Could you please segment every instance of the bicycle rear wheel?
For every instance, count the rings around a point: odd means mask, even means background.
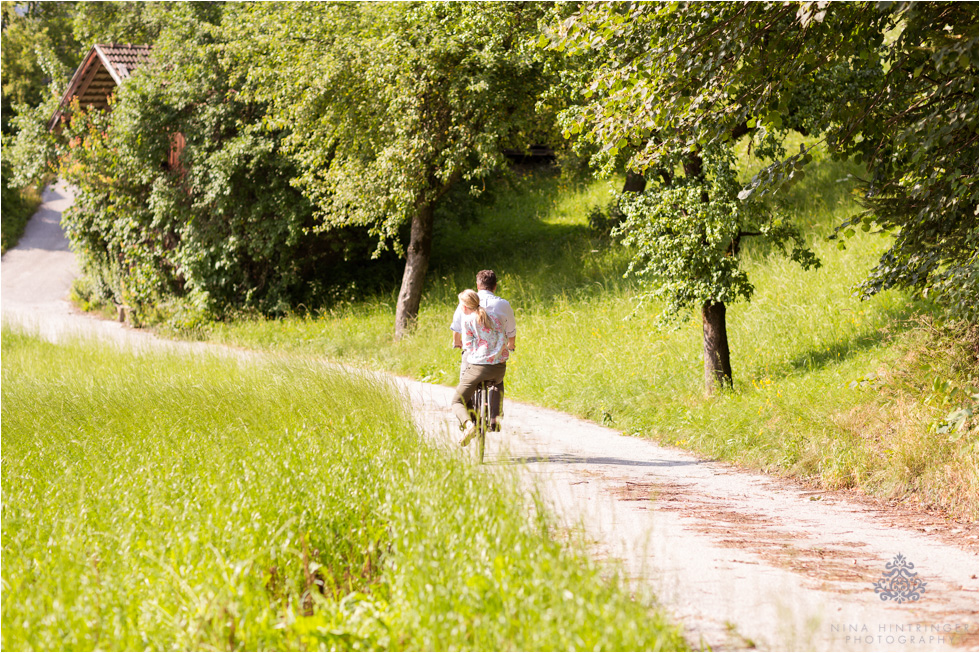
[[[474,400],[474,404],[477,412],[477,450],[478,462],[482,464],[484,460],[486,437],[490,424],[489,395],[489,389],[485,381],[477,389]]]

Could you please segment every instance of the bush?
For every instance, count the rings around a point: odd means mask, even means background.
[[[609,237],[615,228],[619,226],[625,219],[625,215],[620,207],[618,200],[613,200],[604,209],[600,207],[594,207],[588,212],[587,220],[590,231],[601,237]]]
[[[362,274],[377,244],[364,227],[317,231],[313,205],[291,184],[297,173],[294,164],[279,147],[288,130],[267,127],[263,105],[248,100],[235,91],[242,83],[224,62],[205,22],[191,26],[180,26],[154,46],[154,63],[141,68],[120,88],[111,113],[91,112],[74,107],[60,158],[61,175],[77,188],[75,205],[64,214],[66,230],[94,287],[107,288],[113,302],[127,306],[130,318],[137,324],[165,319],[164,305],[184,305],[182,311],[218,317],[243,308],[271,316],[285,313],[300,305],[312,307],[328,303],[333,289],[356,280],[365,285],[377,280],[377,273]],[[384,261],[372,268],[384,270]]]
[[[0,253],[4,253],[9,249],[16,245],[30,219],[41,203],[40,193],[33,187],[21,189],[12,186],[10,167],[7,161],[2,161],[2,210],[2,218],[0,222],[2,234],[2,247],[0,247]]]

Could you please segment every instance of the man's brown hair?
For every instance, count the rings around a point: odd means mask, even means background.
[[[495,272],[492,270],[482,270],[477,273],[476,280],[478,289],[484,289],[492,291],[497,287],[497,278]]]

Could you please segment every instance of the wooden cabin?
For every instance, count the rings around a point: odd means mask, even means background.
[[[95,44],[75,72],[62,97],[58,108],[47,125],[51,131],[70,118],[69,113],[72,100],[78,99],[80,106],[107,109],[109,97],[114,93],[117,86],[130,77],[133,71],[150,60],[151,46],[145,45]]]
[[[62,124],[70,120],[70,107],[73,100],[77,98],[81,107],[108,110],[109,100],[117,87],[130,77],[134,70],[140,66],[149,62],[151,58],[151,45],[115,44],[95,44],[75,72],[62,97],[58,108],[49,121],[49,130],[55,130]],[[170,150],[166,164],[170,169],[182,171],[180,160],[186,141],[182,133],[175,132],[170,135]]]

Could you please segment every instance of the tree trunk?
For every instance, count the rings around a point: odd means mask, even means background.
[[[700,150],[690,153],[683,159],[683,167],[686,177],[692,180],[701,178],[704,174],[703,169],[703,160],[700,154]]]
[[[395,338],[398,339],[405,335],[414,325],[418,315],[423,286],[431,255],[433,231],[433,218],[434,202],[430,201],[421,205],[412,220],[410,240],[406,253],[406,262],[396,308],[395,321]]]
[[[717,303],[705,302],[702,307],[704,364],[705,389],[707,394],[713,394],[716,390],[732,389],[732,374],[726,322],[726,308],[724,303]]]
[[[630,192],[639,194],[644,192],[646,185],[646,180],[643,175],[629,170],[627,170],[623,189],[623,193]]]
[[[683,168],[687,179],[693,180],[702,179],[704,175],[703,160],[699,150],[688,154],[683,161]],[[701,198],[702,202],[707,204],[710,199],[706,189],[702,191]]]

